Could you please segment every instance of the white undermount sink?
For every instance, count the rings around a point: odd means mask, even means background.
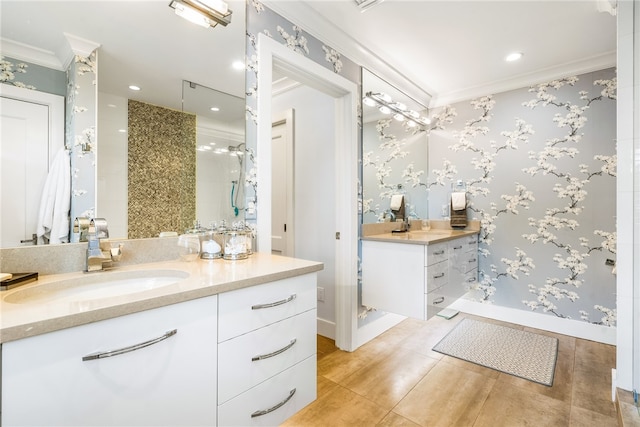
[[[81,277],[45,283],[14,290],[3,298],[4,302],[16,304],[76,302],[121,296],[157,289],[174,284],[189,277],[189,273],[178,270],[138,270],[122,272],[105,272],[89,273]]]

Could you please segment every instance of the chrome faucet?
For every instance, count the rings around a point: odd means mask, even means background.
[[[95,218],[90,221],[89,231],[87,237],[88,246],[86,253],[86,272],[99,271],[103,270],[105,263],[121,260],[122,250],[123,244],[112,247],[108,239],[109,235],[106,220],[99,218]]]

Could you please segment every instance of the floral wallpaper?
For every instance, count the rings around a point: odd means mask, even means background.
[[[25,61],[18,60],[13,58],[4,56],[0,52],[0,83],[57,95],[66,96],[66,73]]]
[[[462,179],[467,187],[469,215],[481,221],[479,281],[469,289],[475,301],[549,314],[558,317],[611,326],[616,323],[614,262],[616,253],[616,77],[614,68],[578,76],[573,76],[539,84],[530,88],[490,95],[438,109],[432,119],[439,124],[430,133],[430,175],[430,217],[439,218],[442,205],[448,203],[450,183]]]
[[[393,119],[382,119],[367,123],[365,107],[363,131],[363,155],[362,159],[363,175],[363,196],[362,207],[364,223],[383,222],[393,194],[403,194],[405,198],[406,215],[410,218],[427,218],[427,208],[428,186],[419,180],[426,175],[428,153],[427,130],[417,127],[411,128],[404,124]]]
[[[97,91],[96,87],[97,79],[97,52],[94,52],[87,57],[75,56],[67,72],[66,122],[65,127],[65,144],[71,151],[71,211],[70,216],[71,222],[77,217],[84,217],[93,218],[95,209],[96,192],[95,188],[96,166],[95,154],[96,144]],[[77,243],[79,236],[72,233],[71,241]]]

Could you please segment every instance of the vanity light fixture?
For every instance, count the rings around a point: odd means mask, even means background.
[[[231,21],[232,11],[228,9],[228,4],[221,0],[171,0],[169,6],[174,9],[176,14],[191,22],[206,28],[210,27],[214,27],[219,24],[226,27]]]
[[[429,125],[432,121],[427,117],[421,116],[419,113],[413,110],[408,110],[406,105],[398,102],[394,102],[389,95],[383,93],[367,92],[363,101],[365,105],[374,107],[376,105],[381,113],[388,114],[393,114],[393,118],[399,121],[405,121],[409,127],[414,127],[419,126],[424,127]]]

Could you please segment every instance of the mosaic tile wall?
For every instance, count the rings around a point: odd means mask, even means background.
[[[192,226],[195,219],[196,163],[196,115],[129,100],[128,105],[128,218],[129,228],[128,235],[130,239],[157,237],[161,231],[174,231],[181,233]]]

